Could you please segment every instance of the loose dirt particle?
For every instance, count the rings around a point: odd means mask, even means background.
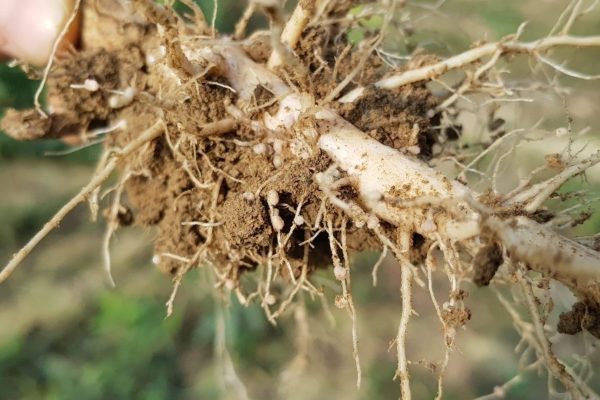
[[[471,317],[471,312],[469,308],[462,306],[457,306],[455,307],[450,307],[446,309],[442,310],[442,317],[444,321],[448,326],[456,329],[465,326]]]
[[[473,279],[474,283],[480,286],[487,286],[489,284],[496,273],[500,265],[502,265],[503,261],[502,249],[497,243],[493,243],[482,248],[476,255],[473,261],[473,268],[474,272]]]
[[[562,333],[572,335],[579,333],[584,329],[591,333],[595,337],[600,339],[600,308],[581,302],[575,303],[570,311],[560,314],[557,329],[559,333]]]
[[[567,165],[560,155],[561,154],[554,153],[552,154],[547,154],[545,157],[546,162],[549,168],[559,171],[561,171],[565,169]]]

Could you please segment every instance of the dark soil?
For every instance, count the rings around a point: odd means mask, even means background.
[[[600,340],[600,308],[594,306],[583,302],[578,302],[573,305],[571,310],[563,313],[559,316],[559,320],[557,328],[558,332],[561,333],[572,335],[579,333],[584,329]]]
[[[473,280],[476,285],[481,286],[488,286],[503,261],[502,249],[497,243],[493,243],[484,247],[478,252],[473,260],[473,267],[474,273]]]

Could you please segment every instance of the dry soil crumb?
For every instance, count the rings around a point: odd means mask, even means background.
[[[504,261],[501,247],[497,243],[493,243],[484,247],[478,252],[473,260],[473,269],[474,273],[473,278],[474,283],[480,286],[488,286],[500,266]]]
[[[562,159],[561,155],[557,153],[552,153],[554,154],[547,154],[545,157],[546,162],[549,168],[559,171],[559,172],[565,169],[567,165],[565,161]]]
[[[591,333],[595,337],[600,339],[600,308],[589,305],[583,302],[576,302],[570,311],[560,314],[557,328],[558,332],[571,335],[577,334],[584,329]]]
[[[465,326],[471,317],[471,312],[469,308],[462,306],[456,306],[454,307],[450,307],[446,309],[442,310],[442,317],[444,321],[448,326],[456,329]]]

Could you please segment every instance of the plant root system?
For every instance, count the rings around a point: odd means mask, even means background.
[[[572,334],[585,330],[599,337],[600,281],[600,255],[593,248],[557,233],[548,222],[555,219],[542,205],[568,180],[600,161],[598,153],[585,161],[554,154],[546,167],[556,173],[549,180],[525,180],[510,193],[498,193],[493,185],[481,193],[465,185],[481,174],[476,168],[484,155],[505,150],[502,141],[520,134],[500,132],[502,123],[490,116],[490,143],[483,143],[480,157],[461,157],[458,99],[472,92],[497,98],[508,94],[494,66],[499,58],[515,54],[527,54],[544,63],[544,52],[555,46],[600,46],[599,37],[552,36],[537,42],[518,43],[519,32],[498,43],[483,44],[445,61],[434,55],[414,54],[403,66],[391,66],[378,52],[392,16],[385,17],[382,27],[357,44],[349,42],[346,32],[358,23],[351,2],[301,1],[287,23],[281,10],[267,2],[252,1],[233,38],[216,33],[198,8],[192,7],[186,18],[150,1],[84,0],[82,50],[57,54],[49,70],[47,82],[48,114],[32,110],[9,110],[1,125],[14,138],[25,140],[62,137],[72,142],[85,143],[102,138],[105,152],[93,180],[3,269],[0,281],[6,279],[29,252],[78,202],[89,201],[94,217],[99,210],[100,186],[117,170],[121,179],[109,191],[111,201],[104,213],[109,225],[104,241],[105,265],[110,273],[110,240],[117,228],[133,224],[156,229],[153,263],[174,280],[174,290],[167,307],[171,312],[182,276],[192,268],[210,268],[217,290],[234,293],[242,304],[259,302],[272,324],[299,300],[301,291],[320,298],[324,292],[310,280],[314,270],[329,268],[342,289],[334,303],[352,318],[353,357],[361,380],[356,315],[351,287],[351,259],[355,253],[371,249],[395,255],[401,270],[402,307],[395,344],[398,358],[397,374],[403,399],[410,398],[409,355],[404,344],[412,312],[412,291],[427,285],[442,325],[447,348],[444,369],[456,335],[471,317],[462,283],[471,281],[481,286],[518,282],[531,322],[527,321],[499,294],[525,340],[553,377],[575,398],[596,398],[591,389],[555,357],[543,329],[546,313],[532,287],[551,278],[563,283],[580,299],[571,311],[562,315],[557,331]],[[434,95],[426,83],[453,69],[467,69],[464,80],[448,96]],[[431,286],[431,272],[444,271],[452,289],[441,307]],[[272,29],[245,37],[247,16],[264,11]],[[463,170],[454,181],[431,167],[441,159],[454,160]],[[393,1],[390,16],[402,11],[404,1]]]

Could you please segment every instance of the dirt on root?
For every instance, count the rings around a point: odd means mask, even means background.
[[[435,111],[439,101],[424,84],[410,84],[394,90],[382,90],[370,85],[392,71],[375,52],[368,55],[365,46],[354,46],[346,40],[345,32],[346,26],[333,24],[327,27],[312,27],[305,31],[296,51],[298,58],[304,61],[309,76],[300,81],[292,79],[299,86],[311,91],[318,98],[324,98],[340,84],[349,75],[353,73],[364,58],[364,65],[340,95],[360,86],[366,87],[366,91],[357,102],[342,104],[334,102],[329,105],[336,109],[340,115],[363,131],[384,144],[399,149],[415,146],[414,152],[424,159],[431,159],[433,144],[439,142],[439,131],[435,129],[440,125],[440,118]],[[420,67],[437,61],[437,58],[429,55],[417,55],[408,64],[394,72]]]
[[[384,90],[370,87],[362,98],[351,104],[339,104],[338,109],[340,115],[363,131],[387,146],[400,149],[416,146],[418,150],[417,154],[424,158],[430,158],[432,154],[432,146],[437,140],[432,128],[435,121],[430,114],[437,104],[437,100],[425,86],[408,85],[396,90]]]
[[[473,260],[473,282],[479,286],[488,286],[500,266],[504,261],[501,247],[496,243],[492,243],[483,247],[475,256]]]
[[[229,266],[228,273],[233,280],[244,270],[253,269],[270,252],[282,245],[279,236],[293,231],[288,242],[283,246],[294,272],[299,274],[303,253],[301,243],[314,234],[312,226],[321,211],[322,195],[313,179],[315,173],[324,171],[331,163],[327,156],[319,152],[306,159],[299,159],[291,154],[285,140],[259,135],[243,123],[236,131],[213,137],[203,137],[198,135],[204,124],[227,118],[226,105],[236,102],[235,94],[221,86],[198,82],[177,108],[162,111],[168,134],[152,143],[123,167],[131,169],[132,175],[126,182],[127,203],[132,212],[136,224],[143,226],[156,226],[158,230],[155,247],[159,268],[166,273],[174,274],[185,264],[185,260],[195,260],[201,257],[220,267]],[[139,122],[139,126],[110,136],[110,146],[119,147],[131,140],[131,135],[148,127],[156,117],[145,104],[131,105],[120,111],[117,118]],[[309,256],[309,263],[312,268],[330,265],[330,249],[324,233],[314,238]],[[348,227],[348,248],[355,251],[377,247],[362,230]],[[275,231],[272,220],[275,213],[283,222],[283,228],[280,235]],[[267,199],[270,192],[276,192],[279,200],[275,206],[269,206]],[[254,93],[260,96],[254,103],[261,104],[268,100],[268,96],[259,90]],[[299,204],[303,223],[299,225],[295,219]],[[151,76],[145,91],[153,93]],[[274,166],[275,156],[281,157],[282,165]],[[339,220],[342,216],[326,210]]]
[[[466,325],[471,318],[471,313],[470,309],[461,304],[460,305],[450,306],[442,311],[442,318],[447,326],[455,329],[460,328]]]
[[[600,339],[600,308],[580,301],[580,302],[575,303],[570,311],[560,314],[557,329],[559,333],[574,335],[585,329],[586,330],[595,337]]]
[[[160,35],[154,27],[119,19],[111,22],[115,32],[130,32],[122,38],[104,38],[108,31],[86,35],[87,49],[56,60],[48,79],[48,99],[54,111],[47,121],[31,110],[9,112],[3,126],[24,138],[55,137],[66,131],[79,135],[93,128],[123,125],[105,136],[105,149],[121,148],[158,120],[164,124],[165,134],[149,143],[120,164],[125,189],[118,218],[122,226],[131,223],[145,227],[156,227],[154,260],[163,272],[173,274],[192,265],[210,263],[228,278],[236,280],[243,271],[254,269],[271,254],[278,254],[279,261],[289,264],[289,271],[298,277],[304,264],[312,269],[331,265],[331,249],[324,219],[331,220],[336,236],[345,231],[347,248],[351,253],[381,248],[380,242],[369,230],[356,228],[343,213],[326,202],[314,179],[316,173],[326,171],[332,161],[315,147],[304,157],[298,157],[291,149],[294,137],[292,132],[276,135],[257,128],[249,120],[260,120],[265,112],[274,113],[280,105],[269,91],[257,85],[246,120],[239,122],[234,130],[210,136],[202,135],[204,125],[230,118],[228,107],[237,104],[237,95],[223,78],[209,71],[205,76],[193,77],[176,74],[182,82],[176,85],[164,70],[173,64],[170,56],[159,60],[153,50],[162,42],[172,47],[176,41]],[[394,91],[382,91],[368,87],[365,97],[351,105],[330,104],[346,119],[384,144],[397,148],[417,145],[423,158],[430,154],[436,120],[432,113],[438,102],[423,85],[409,85]],[[348,44],[342,27],[334,24],[327,28],[310,28],[304,33],[294,55],[303,63],[299,72],[286,67],[279,70],[281,78],[321,100],[353,70],[365,53]],[[375,81],[390,71],[377,55],[369,55],[363,68],[344,91]],[[256,62],[266,62],[271,49],[269,42],[259,38],[242,46]],[[134,95],[130,102],[111,107],[110,98],[132,88]],[[341,190],[342,199],[358,201],[356,191],[350,186]],[[87,80],[95,80],[101,89],[90,92],[80,87]],[[347,13],[347,2],[330,11],[334,15]],[[94,46],[93,40],[106,41],[110,46]],[[383,225],[392,238],[395,228]],[[415,252],[414,257],[422,258],[423,254]]]
[[[110,51],[100,48],[63,56],[53,65],[46,87],[48,104],[53,113],[45,115],[36,110],[22,110],[8,109],[1,127],[12,137],[19,140],[49,139],[70,136],[78,136],[87,130],[105,125],[115,111],[109,106],[109,98],[125,87],[141,89],[145,86],[145,75],[141,72],[144,62],[140,48],[135,45],[129,45],[118,50]],[[91,91],[82,87],[86,80],[92,80],[98,83],[100,89]],[[124,82],[128,86],[121,86]]]

